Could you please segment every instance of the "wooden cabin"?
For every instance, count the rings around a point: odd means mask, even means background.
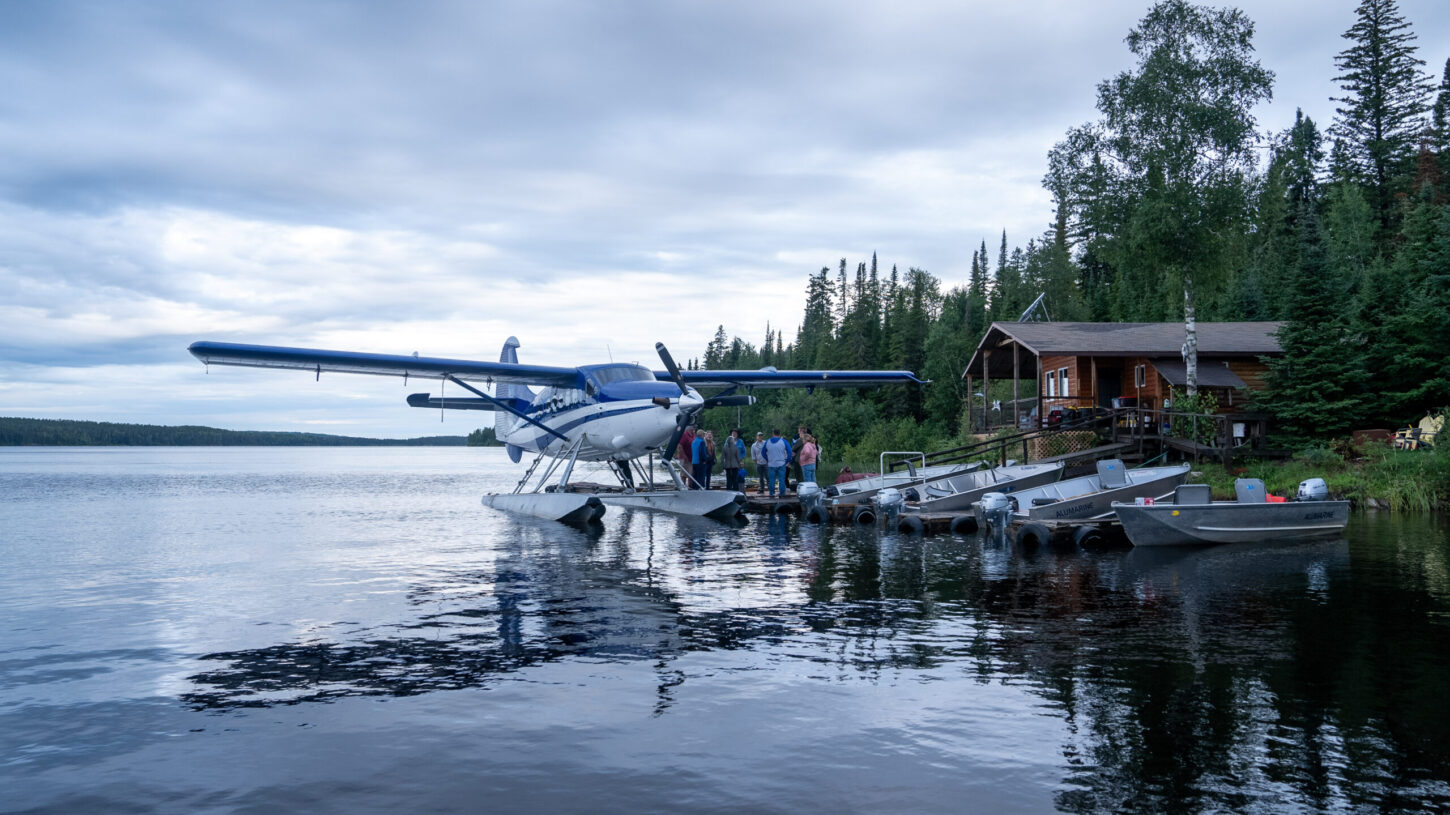
[[[1030,383],[1024,388],[1024,379],[1035,379],[1037,416],[1045,418],[1054,407],[1109,407],[1135,399],[1138,406],[1148,410],[1161,409],[1173,386],[1181,389],[1187,384],[1182,349],[1186,336],[1183,322],[1155,323],[993,322],[965,369],[969,393],[989,394],[990,383],[1008,380],[1013,382],[1012,403],[1003,402],[1000,422],[1020,425],[1031,412],[1032,405],[1021,397],[1032,396]],[[1197,327],[1198,357],[1198,387],[1216,395],[1221,413],[1242,411],[1249,392],[1263,389],[1268,369],[1262,358],[1282,355],[1275,333],[1283,324],[1279,322],[1198,322]]]

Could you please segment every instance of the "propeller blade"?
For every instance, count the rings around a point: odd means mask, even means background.
[[[702,408],[706,408],[736,406],[748,406],[753,405],[756,401],[755,397],[749,395],[739,394],[738,395],[718,396],[707,398],[703,403]]]
[[[682,395],[687,394],[688,390],[684,382],[679,369],[667,349],[662,342],[656,342],[656,349],[662,361],[673,380],[680,390]]]
[[[667,444],[665,449],[664,458],[666,462],[674,459],[685,429],[690,423],[690,414],[686,412],[681,412],[677,417],[677,428]]]

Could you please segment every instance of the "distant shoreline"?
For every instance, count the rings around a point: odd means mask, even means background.
[[[298,446],[320,447],[397,446],[471,446],[479,446],[478,439],[484,435],[476,431],[468,436],[434,436],[405,439],[381,439],[302,432],[274,431],[239,431],[199,426],[165,426],[70,420],[0,417],[0,446],[114,446],[137,447],[162,446]]]

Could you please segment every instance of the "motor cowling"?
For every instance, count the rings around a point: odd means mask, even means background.
[[[886,488],[879,491],[872,499],[872,503],[876,505],[881,516],[889,525],[905,506],[905,498],[901,491],[895,488]]]
[[[978,504],[981,515],[981,523],[995,529],[1005,528],[1009,522],[1013,509],[1013,502],[1006,494],[998,492],[990,492],[983,495]]]
[[[1300,484],[1294,500],[1298,501],[1328,501],[1330,496],[1328,486],[1324,479],[1316,477],[1304,480]]]
[[[803,513],[808,513],[815,508],[823,508],[824,504],[825,492],[818,484],[811,482],[801,482],[797,487],[797,496]]]

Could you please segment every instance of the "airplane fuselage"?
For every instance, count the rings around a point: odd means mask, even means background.
[[[539,426],[522,421],[505,421],[507,414],[498,414],[495,430],[498,440],[527,452],[557,456],[566,453],[577,440],[582,440],[577,457],[583,460],[620,461],[646,456],[662,447],[676,431],[682,410],[693,410],[704,401],[692,387],[683,395],[674,383],[658,381],[649,369],[631,365],[603,365],[581,367],[581,387],[546,387],[525,407],[519,406],[529,418],[565,437],[555,436]]]

